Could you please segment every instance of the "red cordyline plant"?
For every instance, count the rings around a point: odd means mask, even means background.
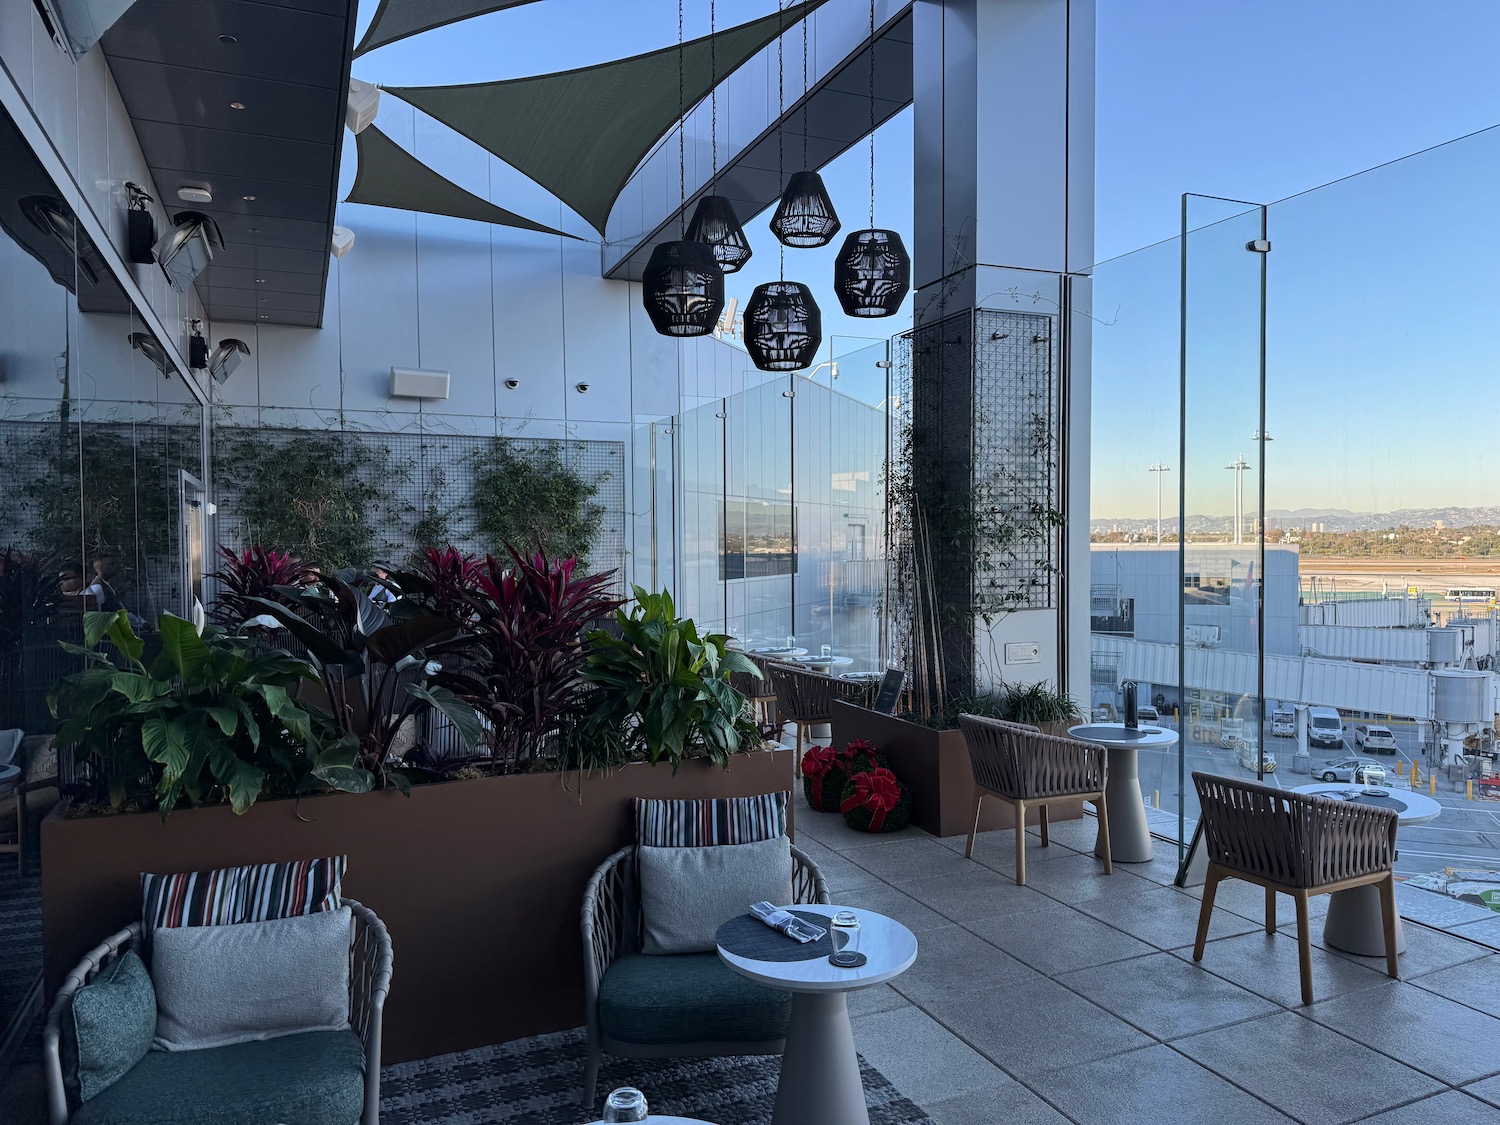
[[[432,613],[455,620],[465,620],[470,614],[470,600],[479,590],[479,579],[485,572],[485,563],[451,546],[441,548],[427,547],[413,557],[410,569],[391,574],[390,579],[403,596],[420,604]]]
[[[231,630],[237,629],[246,621],[265,612],[253,599],[261,598],[292,605],[277,587],[306,588],[314,581],[314,571],[288,552],[279,552],[257,544],[238,552],[223,546],[218,547],[221,569],[209,575],[219,583],[219,591],[211,616],[215,622]]]
[[[551,750],[554,740],[579,713],[584,687],[581,672],[586,656],[582,641],[584,631],[624,603],[608,591],[614,571],[576,576],[577,558],[554,559],[541,552],[527,558],[505,543],[510,559],[487,557],[477,578],[477,589],[465,597],[471,616],[455,660],[445,658],[439,681],[486,719],[495,761],[510,769],[524,768]]]

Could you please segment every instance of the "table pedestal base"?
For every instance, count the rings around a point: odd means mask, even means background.
[[[1138,753],[1134,747],[1107,747],[1107,777],[1105,795],[1107,809],[1112,862],[1140,863],[1152,861],[1154,852],[1138,777]],[[1103,858],[1102,842],[1096,842],[1095,856]]]
[[[799,993],[793,995],[791,1014],[771,1125],[870,1125],[847,1006],[845,992]]]
[[[1379,892],[1375,885],[1363,885],[1331,894],[1323,932],[1324,943],[1329,947],[1362,956],[1385,957],[1385,946]],[[1399,912],[1396,918],[1397,953],[1407,950]]]

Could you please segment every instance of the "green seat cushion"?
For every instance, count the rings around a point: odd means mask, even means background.
[[[76,1111],[69,1121],[80,1125],[355,1125],[364,1108],[364,1051],[358,1036],[348,1030],[307,1032],[272,1039],[183,1052],[150,1051],[125,1076]]]
[[[758,984],[729,969],[715,953],[667,955],[625,955],[607,969],[599,994],[599,1013],[603,1033],[614,1040],[638,1044],[676,1044],[696,1042],[763,1042],[785,1038],[791,1004],[791,994]]]

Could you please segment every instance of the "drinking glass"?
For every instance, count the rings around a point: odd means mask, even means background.
[[[827,644],[823,644],[820,651],[823,658],[831,658],[831,645]]]
[[[605,1101],[603,1121],[609,1123],[645,1122],[648,1115],[646,1100],[642,1092],[637,1088],[625,1087],[613,1091]]]
[[[789,634],[786,638],[786,648],[790,650],[795,647],[795,636]]]
[[[860,920],[853,911],[839,911],[832,917],[832,928],[836,952],[830,955],[830,962],[839,967],[857,967],[862,961],[859,948],[860,942]]]

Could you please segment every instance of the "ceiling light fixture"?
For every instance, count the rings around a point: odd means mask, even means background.
[[[246,108],[245,104],[241,102],[236,101],[229,103],[229,108],[240,112]]]
[[[808,19],[802,21],[803,39],[802,70],[803,94],[802,130],[803,138],[803,170],[793,174],[785,183],[784,192],[769,225],[780,242],[794,248],[821,247],[830,242],[841,226],[833,204],[819,173],[808,169],[808,100]]]
[[[178,198],[185,202],[201,204],[210,204],[213,198],[209,185],[202,183],[183,183],[177,191]]]
[[[251,194],[242,195],[242,199],[245,201],[255,201],[258,196]]]
[[[736,272],[752,257],[752,250],[739,222],[731,200],[717,193],[717,117],[716,4],[710,0],[711,148],[712,152],[710,194],[700,199],[686,232],[687,239],[705,243],[710,246],[722,272],[727,275]]]
[[[218,41],[227,45],[232,45],[238,42],[237,36],[225,33],[218,35]]]

